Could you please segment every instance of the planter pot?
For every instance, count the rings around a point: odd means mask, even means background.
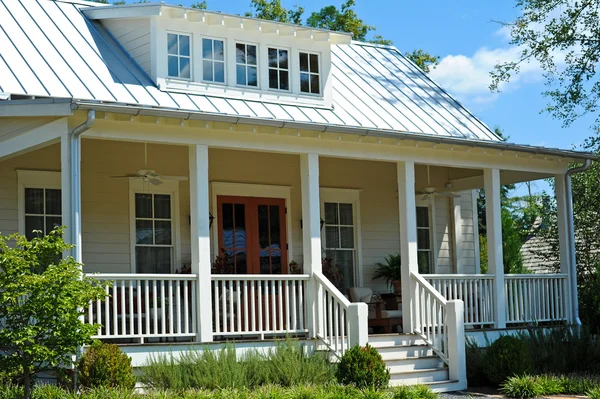
[[[402,287],[401,280],[394,280],[393,279],[392,284],[394,288],[395,293],[400,294],[402,293]]]

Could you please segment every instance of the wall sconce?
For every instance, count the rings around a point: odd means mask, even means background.
[[[215,218],[212,214],[212,213],[209,212],[209,229],[212,228],[213,222]],[[189,223],[191,226],[191,214],[188,218]]]
[[[321,217],[320,220],[320,229],[321,231],[323,227],[325,223],[325,222]],[[303,221],[301,218],[300,223],[301,228],[303,228]]]

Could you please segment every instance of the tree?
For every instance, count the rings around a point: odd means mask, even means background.
[[[579,1],[563,0],[516,0],[516,6],[521,9],[521,15],[512,23],[504,23],[510,31],[512,45],[519,46],[520,51],[516,60],[498,64],[492,72],[491,90],[498,90],[504,82],[508,82],[514,75],[519,73],[522,65],[529,62],[538,62],[542,69],[548,88],[543,94],[550,99],[545,110],[555,117],[562,120],[565,126],[569,124],[582,115],[588,113],[597,113],[600,96],[600,80],[596,74],[596,70],[600,57],[600,0],[583,0]],[[600,119],[596,119],[596,126],[599,126]]]
[[[206,10],[208,6],[206,0],[204,0],[202,1],[196,2],[191,4],[191,8]]]
[[[404,56],[412,61],[416,65],[426,73],[428,73],[438,65],[440,57],[432,55],[428,53],[421,49],[417,49],[410,52],[405,53]]]
[[[318,12],[313,12],[306,21],[306,25],[311,27],[351,33],[354,40],[362,41],[366,41],[366,36],[370,31],[375,30],[374,26],[365,24],[363,20],[359,18],[354,10],[355,0],[346,0],[341,6],[339,10],[332,5],[324,7]]]
[[[0,324],[0,369],[16,373],[24,386],[25,398],[29,398],[34,378],[41,371],[71,364],[71,356],[76,353],[78,347],[91,342],[90,337],[97,332],[99,326],[86,324],[79,319],[89,302],[104,299],[105,295],[104,286],[96,280],[84,276],[80,265],[71,257],[60,258],[64,253],[73,248],[62,240],[62,229],[58,228],[46,236],[34,238],[30,241],[21,235],[0,236],[0,314],[2,318]]]
[[[298,25],[302,25],[302,16],[304,12],[303,8],[296,5],[293,9],[288,10],[281,5],[281,0],[251,0],[251,8],[254,10],[244,14],[249,17],[275,21],[285,23],[290,23]]]

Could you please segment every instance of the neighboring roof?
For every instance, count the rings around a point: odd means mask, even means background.
[[[540,234],[540,228],[544,228],[541,217],[537,217],[533,225],[531,231],[520,251],[523,259],[523,264],[524,268],[536,274],[542,274],[555,273],[554,267],[552,265],[552,259],[547,259],[552,253],[552,248],[551,243],[547,240],[543,234]]]

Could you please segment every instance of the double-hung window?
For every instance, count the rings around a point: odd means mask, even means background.
[[[174,260],[174,240],[172,202],[172,196],[168,194],[142,193],[135,193],[134,203],[135,211],[135,267],[136,273],[156,273],[167,274],[172,272]]]
[[[202,57],[203,79],[204,81],[224,83],[225,81],[225,65],[224,44],[223,40],[204,38],[202,40]]]
[[[268,51],[269,89],[284,90],[289,91],[289,51],[285,49],[273,48],[269,48]]]
[[[238,85],[258,87],[257,61],[257,46],[255,45],[240,43],[236,43],[236,80]]]
[[[355,228],[354,223],[356,211],[352,203],[332,202],[324,202],[323,207],[324,212],[325,244],[325,248],[326,256],[332,259],[332,263],[341,269],[343,277],[343,284],[342,288],[343,292],[355,285],[355,265],[356,259]]]
[[[57,227],[61,225],[62,218],[61,217],[62,210],[61,205],[61,189],[33,188],[24,187],[24,199],[25,235],[29,240],[39,235],[33,231],[40,231],[45,235]]]
[[[429,206],[417,206],[417,239],[418,261],[419,274],[427,274],[432,273],[432,268],[433,264],[432,257],[431,230],[429,212]]]
[[[302,93],[320,94],[319,55],[311,53],[301,52],[299,53],[300,73],[300,88]]]
[[[189,79],[191,78],[191,50],[190,37],[191,36],[171,33],[167,33],[168,59],[168,76],[171,77]]]

